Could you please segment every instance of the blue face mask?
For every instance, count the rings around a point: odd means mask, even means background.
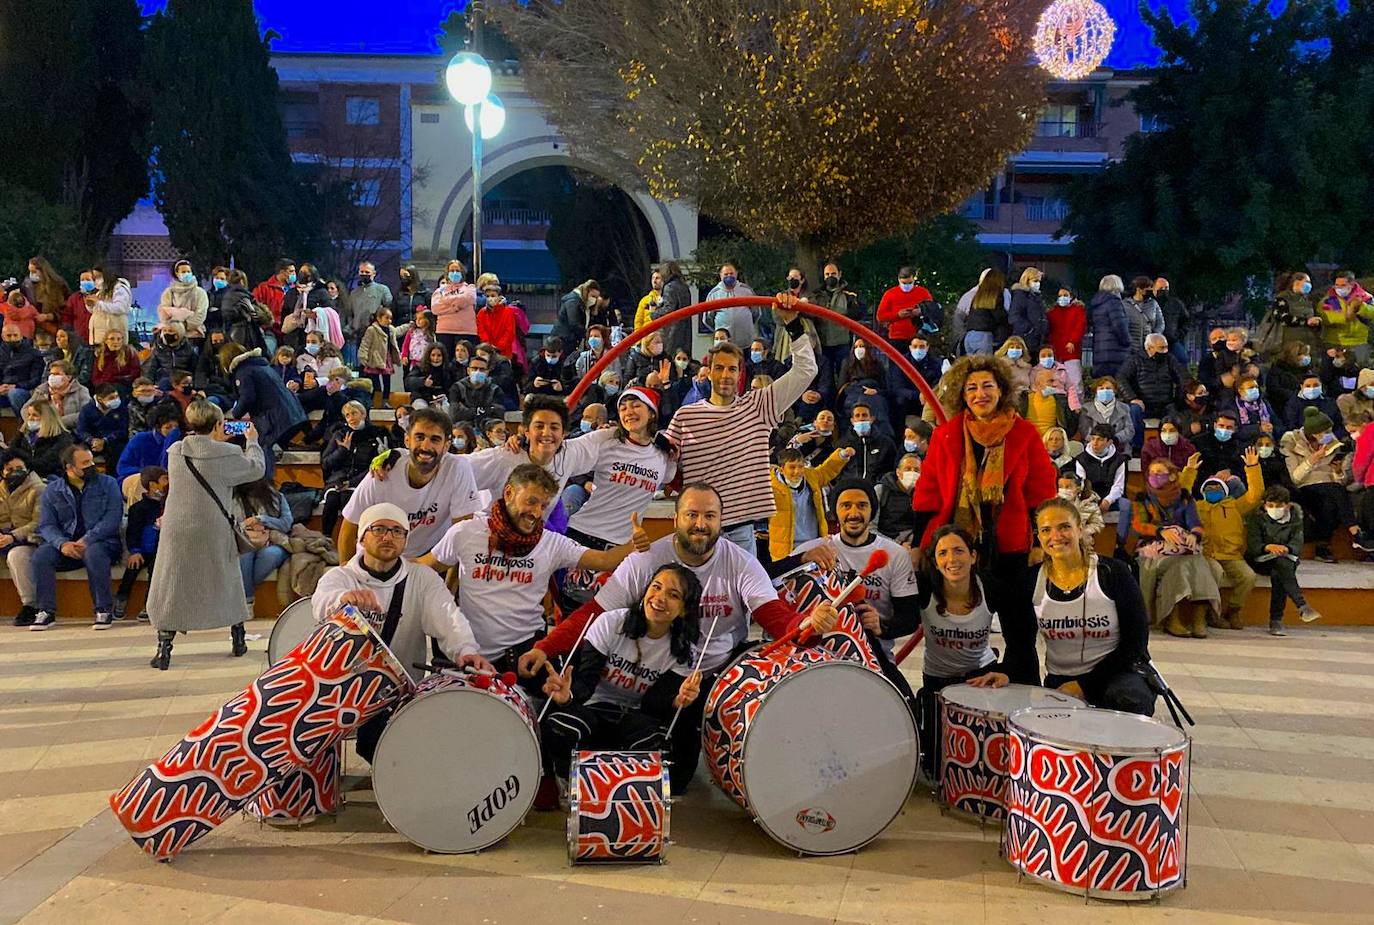
[[[227,281],[217,278],[212,281],[213,288],[217,291],[221,291],[227,288]]]
[[[590,337],[588,341],[589,350],[596,351],[600,350],[603,344],[602,338],[598,337]]]
[[[870,421],[859,421],[853,423],[853,429],[856,435],[861,436],[866,436],[870,433],[872,422]]]
[[[613,383],[608,383],[602,387],[608,396],[614,396],[620,392],[620,385]]]
[[[1226,498],[1226,493],[1218,489],[1204,491],[1203,496],[1206,501],[1214,504],[1218,503]]]
[[[1018,348],[1012,348],[1007,351],[1007,358],[1014,361],[1020,359],[1023,354],[1022,350]]]
[[[177,279],[184,284],[194,284],[196,279],[193,273],[187,272],[181,274]]]
[[[84,293],[88,294],[94,292],[96,288],[95,282],[88,280],[82,280],[80,283],[80,290]]]
[[[1301,291],[1303,295],[1309,294],[1312,290],[1312,284],[1310,281],[1306,281],[1302,284]]]
[[[921,361],[925,359],[928,355],[928,348],[924,347],[918,347],[916,348],[912,348],[910,352],[914,359]]]
[[[580,420],[580,429],[583,434],[588,433],[592,431],[594,424],[586,419]]]
[[[1243,390],[1242,396],[1244,400],[1252,402],[1258,400],[1259,396],[1259,392],[1258,388],[1253,387]]]
[[[764,352],[756,350],[751,350],[750,356],[751,362],[756,363],[754,364],[761,363],[764,359]]]
[[[1301,389],[1300,394],[1303,399],[1313,400],[1319,398],[1323,390],[1319,387],[1309,387]]]
[[[313,356],[319,353],[321,346],[319,343],[306,343],[305,348],[306,352]]]
[[[297,275],[294,271],[288,275],[288,284],[292,285],[296,284],[297,280]]]
[[[462,273],[457,271],[451,271],[447,273],[447,280],[452,283],[460,283],[462,280]]]
[[[1310,355],[1304,354],[1299,359],[1299,365],[1302,367],[1308,367],[1312,364],[1312,359]]]
[[[482,370],[474,370],[470,372],[469,377],[473,385],[478,386],[484,385],[488,379],[488,375],[486,371]]]
[[[721,281],[726,288],[731,288],[737,284],[737,277],[733,274],[727,274],[723,276]]]
[[[918,445],[917,441],[909,440],[904,440],[903,446],[906,453],[917,453]]]
[[[1096,401],[1103,404],[1109,404],[1114,401],[1115,395],[1113,389],[1105,388],[1096,390]]]
[[[546,353],[547,362],[551,365],[557,365],[561,358],[561,353]]]
[[[1055,360],[1053,356],[1041,358],[1040,362],[1040,366],[1046,369],[1053,369],[1055,364]]]
[[[1221,442],[1229,441],[1233,435],[1233,430],[1222,428],[1214,428],[1214,434],[1217,440]]]

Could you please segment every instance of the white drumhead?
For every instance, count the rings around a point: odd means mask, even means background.
[[[1009,684],[999,688],[975,687],[965,683],[945,687],[938,694],[943,700],[975,712],[1005,718],[1019,710],[1033,707],[1076,708],[1085,706],[1081,700],[1058,691],[1036,685]]]
[[[297,600],[284,609],[274,623],[269,639],[267,649],[269,664],[275,664],[310,635],[318,624],[315,620],[310,597]]]
[[[1176,749],[1187,744],[1188,738],[1181,730],[1148,717],[1123,712],[1091,708],[1065,710],[1050,708],[1032,708],[1016,712],[1010,718],[1011,726],[1023,731],[1034,741],[1050,745],[1065,746],[1106,754],[1134,754]]]
[[[394,830],[421,848],[440,853],[462,853],[480,850],[501,840],[523,820],[535,798],[542,772],[538,742],[532,729],[512,707],[498,697],[478,689],[458,688],[422,693],[394,715],[379,741],[372,769],[373,788],[379,808]]]
[[[807,854],[826,855],[854,851],[880,834],[901,810],[912,789],[919,761],[919,746],[910,710],[896,688],[881,675],[853,662],[836,661],[813,666],[779,681],[764,697],[750,723],[742,749],[743,781],[747,800],[760,826],[781,844]]]

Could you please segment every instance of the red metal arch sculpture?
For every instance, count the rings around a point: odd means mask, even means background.
[[[587,388],[619,357],[649,335],[671,324],[703,314],[736,307],[773,307],[778,304],[775,298],[759,296],[742,296],[700,303],[673,311],[632,332],[617,344],[607,350],[578,383],[567,398],[568,408],[575,408]],[[946,415],[932,388],[905,355],[877,333],[848,317],[808,302],[797,302],[792,307],[802,314],[826,320],[842,326],[885,354],[919,390],[927,404],[932,408],[938,423],[945,423]]]

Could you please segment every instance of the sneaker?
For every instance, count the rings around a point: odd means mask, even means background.
[[[1313,622],[1322,618],[1322,614],[1314,608],[1309,605],[1302,608],[1299,610],[1301,621],[1308,623]]]
[[[36,611],[32,606],[24,605],[16,616],[13,621],[13,625],[17,627],[29,627],[34,623]]]
[[[137,616],[137,621],[146,623],[151,621],[149,615],[146,610],[139,612]]]
[[[128,601],[128,596],[117,594],[114,601],[113,618],[117,621],[126,619],[126,612]]]
[[[92,629],[97,630],[107,630],[112,626],[113,620],[113,613],[109,611],[97,611],[94,616],[94,620],[92,625]]]
[[[1315,552],[1315,558],[1319,561],[1327,563],[1334,563],[1337,561],[1328,546],[1323,544],[1316,547]]]
[[[1359,551],[1367,553],[1374,553],[1374,536],[1361,530],[1359,533],[1352,535],[1352,544],[1353,548]]]
[[[55,615],[46,611],[37,611],[32,622],[28,628],[32,631],[44,631],[55,625],[56,622]]]
[[[1287,636],[1282,623],[1271,622],[1269,628],[1269,634],[1272,636],[1281,637],[1285,637]]]

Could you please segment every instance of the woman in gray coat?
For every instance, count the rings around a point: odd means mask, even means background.
[[[169,666],[175,633],[231,626],[234,657],[247,652],[243,624],[250,616],[243,590],[237,546],[230,526],[221,510],[232,511],[233,487],[263,478],[264,458],[255,429],[249,423],[244,449],[229,441],[224,431],[222,410],[206,400],[190,402],[185,415],[189,434],[168,450],[169,488],[162,519],[159,553],[155,560],[146,609],[158,634],[158,650],[150,666],[165,671]],[[208,485],[213,497],[190,470],[192,463]]]

